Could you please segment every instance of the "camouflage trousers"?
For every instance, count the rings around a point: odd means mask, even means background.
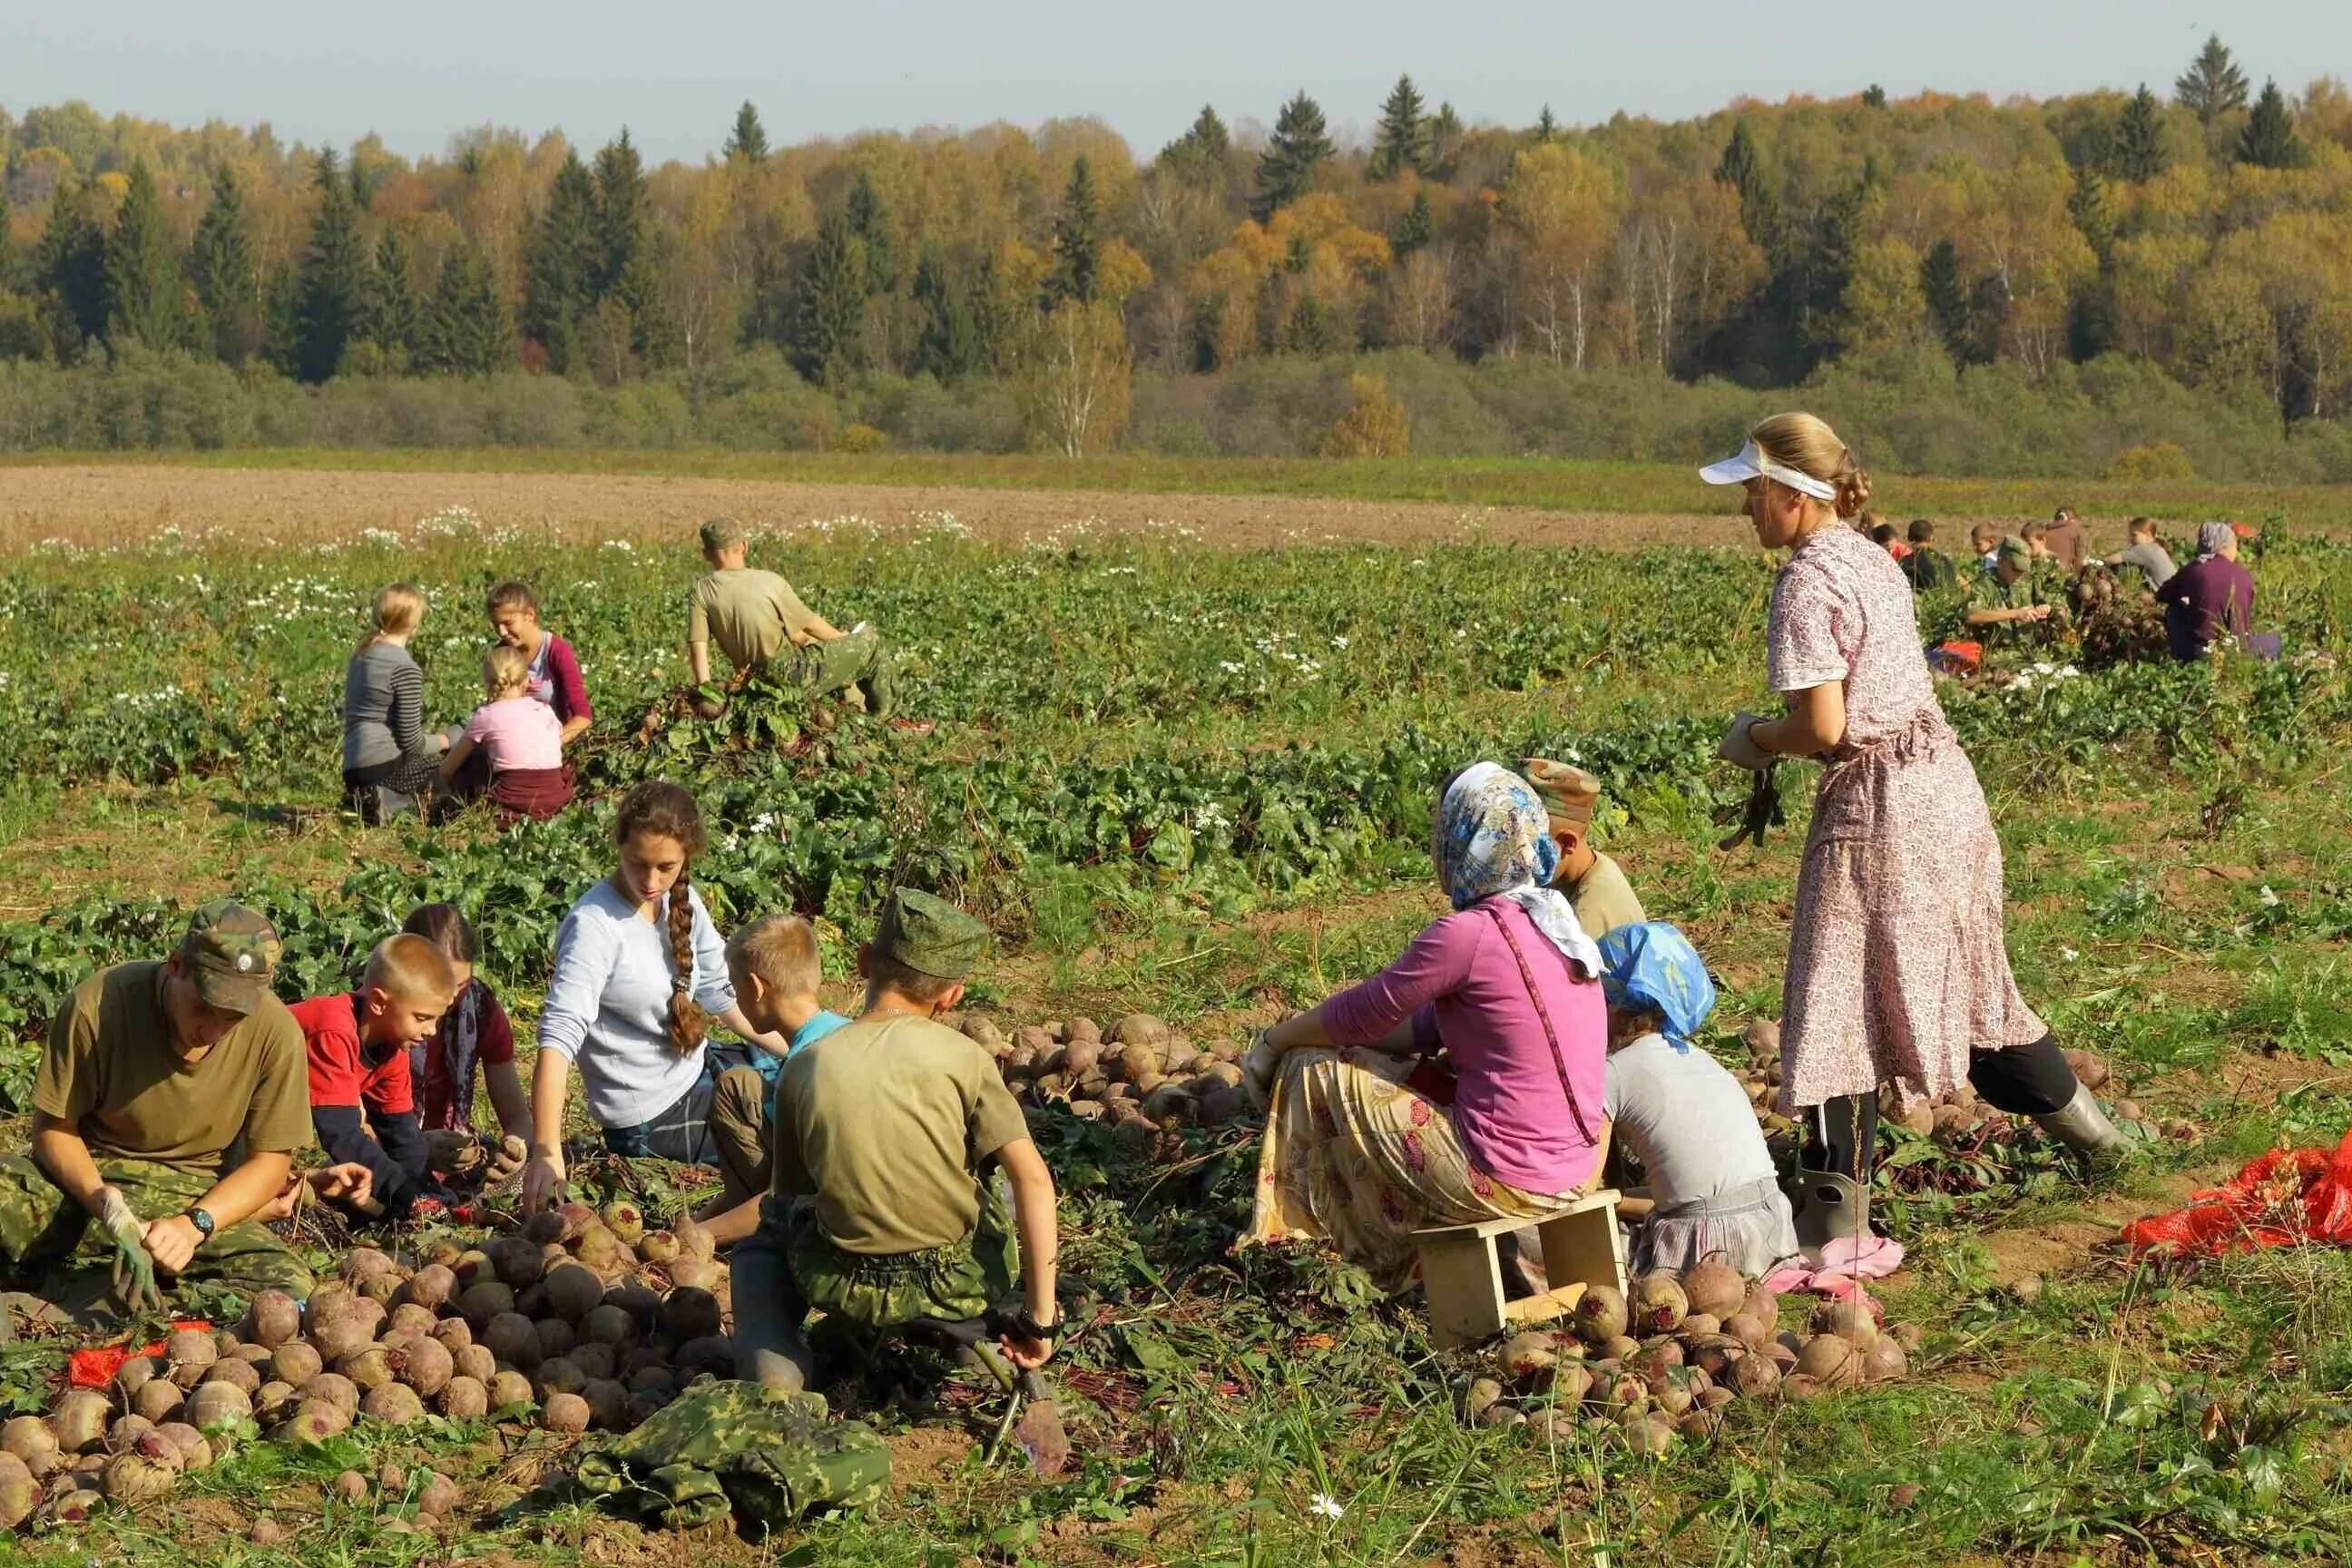
[[[113,1239],[27,1155],[0,1155],[0,1262],[11,1281],[81,1315],[103,1309],[110,1292]],[[159,1281],[184,1304],[193,1296],[228,1292],[247,1297],[263,1289],[277,1289],[307,1300],[315,1277],[279,1237],[261,1224],[249,1221],[221,1228],[201,1246],[184,1272]],[[215,1184],[214,1177],[150,1162],[104,1158],[97,1163],[101,1179],[120,1192],[142,1221],[178,1214],[198,1202]]]
[[[814,1509],[864,1507],[883,1496],[889,1476],[889,1452],[878,1436],[861,1424],[832,1417],[822,1394],[771,1390],[742,1382],[712,1382],[694,1386],[633,1431],[583,1457],[575,1477],[581,1489],[648,1525],[689,1530],[733,1516],[754,1537],[785,1527]]]
[[[806,1386],[816,1369],[802,1331],[812,1309],[866,1331],[892,1329],[927,1316],[958,1322],[975,1318],[1013,1293],[1018,1276],[1018,1247],[1001,1191],[990,1183],[974,1234],[950,1246],[910,1254],[868,1255],[844,1252],[823,1236],[809,1199],[772,1194],[762,1202],[761,1227],[736,1247],[731,1262],[739,1373],[745,1379],[793,1387]]]
[[[894,710],[895,699],[890,654],[878,633],[869,626],[845,633],[839,637],[812,641],[794,649],[790,679],[803,688],[813,700],[855,686],[864,700],[867,712],[876,718],[887,717]]]

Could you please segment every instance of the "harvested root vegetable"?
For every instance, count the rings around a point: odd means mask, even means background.
[[[436,1397],[436,1405],[441,1415],[451,1419],[464,1420],[479,1418],[487,1415],[489,1407],[488,1385],[480,1380],[467,1375],[452,1376],[441,1388]]]
[[[1858,1381],[1861,1356],[1853,1341],[1841,1334],[1819,1332],[1807,1341],[1798,1355],[1795,1373],[1824,1387],[1844,1386]]]
[[[553,1394],[549,1398],[541,1414],[541,1425],[544,1430],[568,1434],[577,1434],[586,1431],[592,1418],[592,1411],[586,1401],[576,1393],[566,1392]]]
[[[735,1376],[736,1355],[733,1342],[722,1336],[708,1335],[690,1340],[679,1346],[676,1353],[674,1371],[680,1381],[688,1380],[697,1375],[707,1374],[723,1380]]]
[[[50,1415],[50,1423],[60,1452],[68,1456],[96,1451],[105,1442],[110,1409],[107,1396],[94,1390],[74,1389],[63,1395]]]
[[[1498,1405],[1503,1400],[1504,1391],[1500,1383],[1493,1379],[1482,1378],[1472,1381],[1465,1395],[1463,1412],[1465,1420],[1475,1423],[1480,1420],[1487,1410]]]
[[[339,1359],[334,1370],[363,1393],[392,1382],[394,1375],[390,1352],[382,1345],[371,1344],[361,1350]]]
[[[9,1419],[0,1429],[0,1451],[20,1461],[37,1479],[45,1479],[64,1465],[65,1458],[57,1436],[47,1420],[32,1415],[20,1415]]]
[[[683,1253],[675,1235],[667,1229],[647,1231],[637,1244],[637,1253],[644,1262],[657,1266],[666,1266],[677,1260]]]
[[[188,1398],[181,1417],[197,1430],[210,1430],[251,1418],[255,1408],[254,1397],[241,1388],[226,1383],[205,1383]]]
[[[324,1363],[320,1350],[303,1341],[289,1341],[279,1345],[273,1352],[269,1371],[273,1378],[299,1387],[323,1370]]]
[[[565,1203],[554,1211],[561,1224],[561,1232],[558,1239],[568,1245],[575,1243],[592,1228],[602,1224],[593,1208],[580,1203]]]
[[[166,1379],[156,1378],[144,1384],[131,1400],[131,1413],[151,1423],[160,1423],[173,1417],[184,1403],[186,1395],[177,1384]]]
[[[722,1327],[722,1317],[717,1299],[709,1290],[690,1286],[674,1289],[662,1304],[657,1320],[662,1332],[679,1342],[719,1334]]]
[[[1879,1337],[1876,1321],[1868,1306],[1853,1300],[1826,1300],[1814,1310],[1808,1327],[1814,1335],[1832,1334],[1848,1340],[1859,1350],[1867,1350]]]
[[[1862,1353],[1860,1373],[1863,1382],[1874,1383],[1900,1379],[1907,1371],[1907,1358],[1901,1344],[1890,1337],[1882,1337]]]
[[[357,1384],[342,1374],[330,1372],[318,1374],[302,1386],[302,1394],[305,1399],[323,1400],[335,1405],[341,1410],[347,1418],[357,1412],[361,1392]]]
[[[608,1378],[590,1380],[579,1393],[590,1407],[592,1424],[604,1430],[622,1430],[628,1426],[629,1390],[620,1383]]]
[[[408,1426],[423,1419],[425,1413],[424,1404],[415,1390],[402,1384],[387,1383],[369,1391],[362,1400],[361,1413],[373,1419],[395,1426]]]
[[[1727,1262],[1722,1253],[1712,1253],[1683,1272],[1679,1282],[1690,1313],[1709,1315],[1724,1321],[1740,1312],[1747,1300],[1748,1286],[1744,1277]]]
[[[455,1373],[454,1357],[438,1341],[431,1338],[419,1338],[411,1341],[393,1358],[394,1374],[401,1383],[422,1396],[429,1397],[438,1392]]]
[[[578,1336],[572,1323],[560,1317],[540,1319],[533,1326],[538,1343],[541,1361],[570,1355],[577,1343]]]
[[[467,1288],[458,1299],[458,1310],[472,1330],[478,1332],[495,1317],[516,1310],[516,1295],[514,1289],[503,1283],[484,1281]]]
[[[528,1407],[535,1403],[535,1394],[530,1379],[521,1373],[514,1371],[501,1371],[496,1374],[488,1389],[493,1409],[503,1409],[510,1406]]]
[[[392,1258],[376,1247],[362,1246],[354,1248],[348,1254],[339,1272],[343,1280],[356,1286],[358,1282],[373,1275],[394,1270],[397,1266]]]
[[[356,1505],[365,1500],[370,1493],[369,1482],[364,1475],[354,1469],[346,1469],[336,1478],[332,1489],[338,1500],[347,1504]]]
[[[151,1430],[141,1435],[131,1447],[114,1456],[106,1464],[103,1484],[106,1494],[111,1500],[130,1503],[152,1502],[168,1496],[181,1473],[182,1460],[178,1448],[167,1438]]]
[[[1579,1298],[1571,1317],[1574,1331],[1588,1345],[1603,1346],[1624,1335],[1628,1323],[1627,1306],[1622,1293],[1610,1286],[1591,1286]]]
[[[295,1386],[284,1382],[274,1380],[264,1384],[252,1401],[253,1413],[264,1421],[274,1423],[290,1415],[299,1398],[299,1393]]]
[[[1733,1364],[1729,1373],[1731,1386],[1743,1397],[1768,1398],[1777,1392],[1782,1379],[1780,1365],[1770,1356],[1750,1353]]]
[[[558,1357],[543,1361],[537,1370],[535,1380],[542,1398],[563,1394],[577,1394],[585,1387],[586,1380],[575,1364],[566,1359]]]
[[[421,1269],[408,1280],[402,1296],[403,1302],[436,1312],[455,1297],[458,1289],[454,1270],[438,1263]]]
[[[373,1342],[373,1327],[363,1317],[346,1314],[337,1316],[313,1329],[308,1342],[324,1362],[339,1361]],[[284,1352],[289,1346],[280,1345],[279,1351]]]
[[[682,1256],[667,1269],[674,1288],[709,1290],[714,1289],[719,1278],[718,1266],[711,1261],[688,1256]]]
[[[1689,1310],[1687,1299],[1677,1279],[1669,1273],[1659,1271],[1645,1275],[1634,1281],[1629,1310],[1634,1324],[1642,1333],[1671,1332]]]
[[[601,1216],[605,1227],[620,1244],[632,1247],[644,1237],[646,1226],[643,1213],[635,1204],[622,1200],[607,1205]]]
[[[482,1329],[482,1342],[491,1352],[497,1362],[524,1371],[536,1367],[541,1358],[540,1344],[535,1326],[530,1320],[509,1310],[496,1317]]]
[[[591,1226],[572,1246],[578,1261],[600,1276],[614,1274],[626,1263],[632,1255],[614,1234],[600,1222]],[[599,1279],[599,1300],[604,1282]]]
[[[252,1363],[237,1358],[226,1358],[215,1363],[199,1383],[198,1389],[218,1384],[227,1384],[248,1394],[257,1392],[262,1381],[261,1373]]]
[[[412,1302],[395,1304],[387,1319],[385,1337],[430,1336],[440,1321],[435,1311]]]
[[[158,1426],[157,1432],[171,1442],[180,1452],[183,1470],[191,1472],[210,1468],[215,1458],[213,1447],[204,1433],[195,1426],[184,1422],[173,1422]]]
[[[348,1428],[352,1415],[328,1400],[306,1398],[298,1405],[292,1415],[271,1434],[275,1441],[300,1444],[320,1444]]]
[[[134,1356],[125,1361],[113,1380],[117,1396],[125,1400],[134,1398],[142,1389],[163,1372],[163,1364],[153,1358],[146,1356]]]
[[[544,1210],[530,1215],[523,1223],[520,1234],[523,1238],[536,1247],[564,1241],[564,1221],[556,1210]]]
[[[453,1358],[453,1377],[470,1378],[487,1386],[497,1372],[496,1358],[486,1345],[469,1344],[455,1352]]]
[[[461,1489],[448,1477],[432,1471],[418,1492],[418,1508],[423,1514],[436,1518],[444,1517],[455,1511],[462,1500]]]
[[[77,1486],[53,1489],[47,1499],[42,1516],[45,1522],[54,1526],[77,1526],[86,1521],[105,1499],[102,1485]]]
[[[22,1459],[12,1454],[0,1453],[0,1530],[13,1529],[32,1514],[39,1500],[40,1489],[33,1472]]]
[[[198,1330],[174,1331],[165,1341],[165,1356],[173,1381],[184,1389],[192,1388],[220,1357],[218,1345],[210,1332]]]
[[[513,1290],[525,1289],[537,1283],[544,1271],[542,1242],[522,1237],[501,1237],[489,1241],[484,1248],[496,1279],[490,1280],[476,1279],[464,1288],[468,1290],[481,1283],[501,1283]]]
[[[470,1326],[460,1316],[440,1319],[433,1327],[430,1334],[454,1355],[474,1344],[474,1336]]]
[[[569,1323],[577,1323],[602,1302],[605,1290],[604,1283],[593,1269],[579,1263],[564,1263],[549,1269],[541,1281],[552,1314]]]
[[[1536,1379],[1538,1374],[1549,1373],[1559,1359],[1549,1333],[1525,1332],[1514,1336],[1504,1344],[1500,1355],[1502,1368],[1509,1376],[1523,1383]]]

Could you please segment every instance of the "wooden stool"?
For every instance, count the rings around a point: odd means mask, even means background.
[[[1440,1348],[1483,1340],[1511,1327],[1547,1321],[1570,1311],[1588,1286],[1606,1285],[1622,1291],[1626,1288],[1624,1245],[1616,1217],[1617,1190],[1603,1190],[1581,1197],[1568,1207],[1534,1223],[1541,1240],[1547,1292],[1506,1302],[1495,1237],[1526,1227],[1527,1221],[1500,1219],[1470,1226],[1418,1230],[1414,1233],[1427,1301],[1432,1343]]]

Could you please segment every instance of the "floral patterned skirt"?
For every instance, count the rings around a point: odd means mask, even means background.
[[[1460,1142],[1450,1111],[1404,1085],[1414,1061],[1366,1049],[1301,1048],[1282,1058],[1263,1142],[1252,1225],[1238,1245],[1292,1239],[1325,1239],[1388,1290],[1411,1283],[1417,1262],[1414,1230],[1503,1219],[1537,1221],[1573,1199],[1575,1194],[1542,1194],[1522,1191],[1479,1170]]]

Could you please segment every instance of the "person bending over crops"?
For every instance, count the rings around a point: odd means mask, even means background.
[[[1385,971],[1258,1035],[1243,1064],[1253,1094],[1270,1104],[1248,1242],[1324,1237],[1390,1289],[1406,1284],[1414,1265],[1413,1230],[1507,1218],[1534,1223],[1596,1184],[1605,1149],[1605,1013],[1597,949],[1552,881],[1558,853],[1535,790],[1499,764],[1479,762],[1449,780],[1433,813],[1433,862],[1453,910],[1424,930]],[[1412,1064],[1444,1047],[1453,1075]]]
[[[735,669],[737,682],[790,652],[790,679],[813,700],[839,692],[855,691],[869,714],[887,718],[895,703],[890,655],[877,630],[865,623],[844,633],[808,608],[784,577],[747,564],[748,540],[736,521],[722,517],[704,522],[699,534],[704,558],[713,570],[695,583],[689,601],[688,653],[692,681],[699,687],[711,679],[709,644],[715,639]],[[716,716],[719,707],[707,707],[706,716]]]
[[[1618,862],[1592,846],[1590,831],[1601,790],[1598,777],[1580,768],[1547,759],[1532,758],[1523,761],[1521,773],[1536,792],[1549,816],[1549,832],[1559,859],[1550,885],[1567,898],[1581,929],[1595,939],[1617,926],[1642,922],[1647,916]]]
[[[483,658],[483,680],[488,700],[476,710],[451,742],[439,768],[443,787],[460,799],[486,793],[504,819],[546,820],[566,807],[573,798],[573,775],[562,760],[563,727],[551,707],[529,696],[529,661],[520,648],[499,642],[488,649]]]
[[[2227,521],[2209,521],[2200,527],[2197,557],[2158,589],[2155,596],[2165,607],[2168,645],[2174,659],[2189,662],[2204,658],[2211,644],[2224,637],[2243,637],[2250,630],[2254,583],[2252,574],[2238,560],[2239,547],[2236,532]]]
[[[790,1042],[761,1034],[745,1020],[727,976],[721,940],[690,879],[690,860],[707,846],[703,820],[690,794],[674,783],[646,780],[624,796],[615,824],[618,867],[578,899],[558,930],[553,969],[539,1026],[531,1102],[532,1137],[523,1185],[523,1208],[529,1213],[562,1201],[565,1167],[562,1146],[563,1110],[572,1065],[579,1066],[588,1110],[604,1131],[604,1148],[614,1154],[707,1163],[714,1157],[708,1121],[719,1073],[746,1059],[742,1047],[712,1047],[705,1039],[712,1021],[782,1056]]]
[[[2090,556],[2088,530],[2073,508],[2063,506],[2055,510],[2051,521],[2045,525],[2032,525],[2036,535],[2037,554],[2047,553],[2059,572],[2070,574],[2079,570]]]
[[[2033,569],[2029,545],[2012,536],[2000,542],[1994,570],[1977,578],[1958,613],[1962,635],[1976,637],[1993,649],[2011,649],[2045,641],[2070,618],[2064,604],[2052,593],[2052,575]]]
[[[525,690],[530,697],[551,707],[561,722],[560,744],[566,748],[592,726],[593,713],[575,653],[567,641],[541,626],[538,603],[532,590],[519,581],[506,581],[490,589],[485,605],[490,624],[500,643],[521,651],[527,661]]]
[[[1869,479],[1831,427],[1808,413],[1766,419],[1738,455],[1700,471],[1709,484],[1739,484],[1760,545],[1791,552],[1774,585],[1768,631],[1769,681],[1786,704],[1782,718],[1738,713],[1720,746],[1722,759],[1760,773],[1786,756],[1825,763],[1799,876],[1782,1005],[1782,1102],[1805,1123],[1796,1215],[1799,1237],[1811,1254],[1836,1237],[1864,1239],[1880,1085],[1894,1085],[1901,1100],[1948,1092],[1964,1075],[1996,1109],[2030,1116],[2067,1146],[2100,1163],[2121,1157],[2124,1142],[2068,1066],[2050,1029],[2020,995],[2003,948],[2002,855],[1976,773],[1939,707],[1916,629],[1911,590],[1892,561],[1836,522],[1868,499]]]
[[[847,1025],[850,1020],[824,1007],[818,996],[822,959],[814,925],[798,915],[770,915],[740,929],[728,942],[726,959],[730,981],[745,1017],[761,1032],[788,1039],[792,1055]],[[698,1215],[721,1245],[732,1244],[756,1228],[760,1202],[772,1184],[774,1089],[787,1058],[758,1051],[749,1064],[721,1072],[714,1091],[710,1119],[711,1141],[726,1180],[724,1190]]]
[[[802,1330],[811,1309],[871,1331],[928,1318],[963,1321],[980,1317],[1021,1286],[1024,1309],[999,1342],[1013,1363],[1032,1370],[1050,1357],[1059,1317],[1055,1286],[1058,1247],[1054,1182],[993,1060],[982,1047],[937,1020],[961,1004],[966,979],[987,943],[987,928],[943,900],[905,889],[892,894],[859,964],[869,984],[861,1016],[793,1054],[777,1081],[772,1183],[755,1231],[734,1250],[731,1278],[740,1377],[791,1388],[808,1386],[815,1367]],[[992,1172],[1011,1189],[1012,1226]]]
[[[410,584],[394,584],[379,591],[373,604],[373,630],[358,646],[347,666],[344,689],[343,775],[346,795],[356,804],[367,802],[379,785],[420,799],[430,797],[438,781],[444,737],[425,730],[423,721],[423,674],[405,646],[421,625],[426,603],[421,591]]]
[[[30,1155],[0,1155],[0,1252],[15,1277],[54,1283],[56,1296],[82,1307],[88,1279],[58,1277],[110,1261],[115,1298],[133,1315],[161,1310],[163,1282],[221,1284],[246,1295],[273,1287],[306,1298],[313,1283],[310,1269],[256,1217],[291,1188],[291,1155],[310,1142],[301,1029],[269,990],[281,943],[258,912],[225,900],[197,909],[178,948],[163,962],[130,962],[99,972],[69,994],[54,1018],[34,1084]]]
[[[460,987],[457,976],[442,950],[425,937],[404,933],[385,939],[371,952],[360,987],[298,1002],[290,1011],[304,1037],[312,1122],[320,1145],[335,1162],[364,1164],[372,1174],[372,1206],[394,1224],[408,1219],[425,1199],[431,1212],[442,1206],[432,1194],[428,1152],[414,1098],[410,1052],[431,1036]]]
[[[2158,539],[2155,523],[2151,518],[2141,516],[2131,519],[2127,524],[2127,543],[2125,549],[2105,563],[2113,568],[2132,567],[2139,573],[2147,590],[2152,594],[2162,588],[2178,569],[2168,550]]]
[[[1682,933],[1668,924],[1646,923],[1618,927],[1598,942],[1610,1019],[1605,1110],[1615,1140],[1641,1163],[1646,1182],[1619,1203],[1620,1216],[1634,1225],[1631,1268],[1635,1274],[1685,1269],[1717,1253],[1744,1274],[1761,1278],[1799,1253],[1791,1213],[1748,1097],[1737,1079],[1692,1039],[1714,1008],[1716,991],[1703,962]]]
[[[417,1088],[430,1168],[461,1179],[478,1179],[495,1186],[515,1174],[526,1158],[531,1126],[529,1101],[515,1065],[512,1026],[494,991],[476,972],[478,946],[474,929],[454,904],[436,903],[417,907],[403,924],[403,932],[431,940],[448,962],[458,990],[432,1035],[410,1051],[411,1083]],[[478,1065],[499,1126],[500,1140],[478,1135],[473,1127]]]

